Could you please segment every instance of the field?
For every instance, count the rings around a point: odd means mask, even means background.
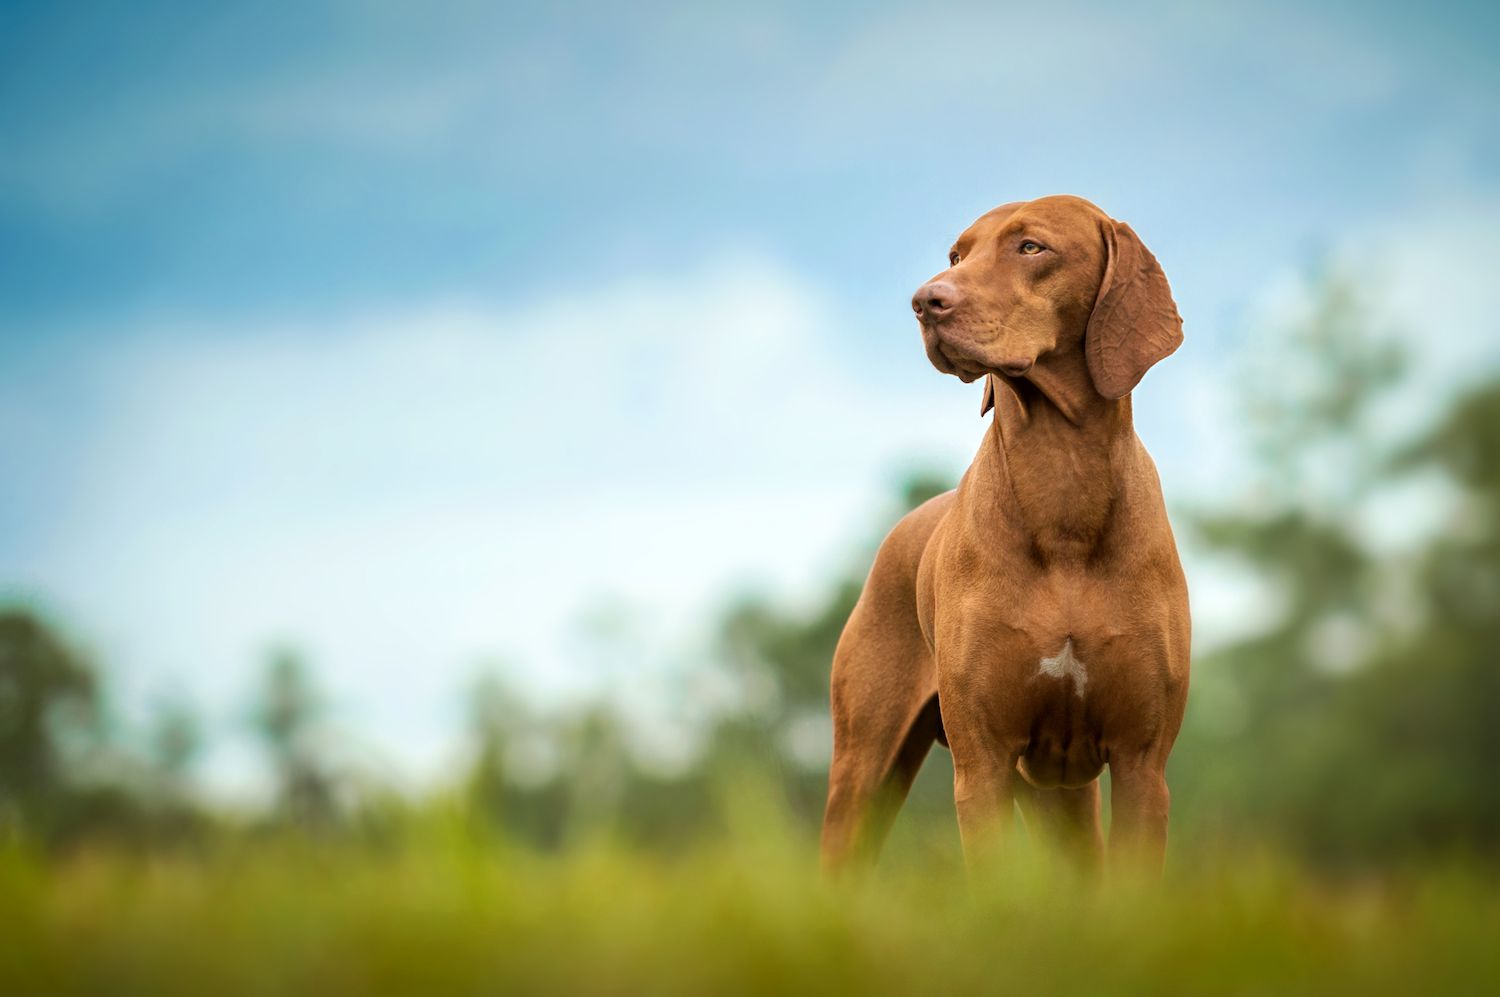
[[[0,992],[150,994],[438,993],[630,994],[1007,992],[1032,994],[1297,993],[1500,993],[1500,900],[1492,882],[1460,865],[1335,882],[1272,856],[1201,852],[1175,856],[1165,885],[1082,885],[1026,849],[994,882],[969,882],[945,832],[908,833],[876,875],[855,886],[820,885],[811,843],[785,823],[762,816],[739,824],[755,831],[674,854],[648,853],[600,840],[546,855],[478,834],[460,817],[431,817],[391,840],[354,845],[282,836],[216,842],[209,850],[143,856],[113,849],[87,849],[52,859],[12,843],[0,859]]]

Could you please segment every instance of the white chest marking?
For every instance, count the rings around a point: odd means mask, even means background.
[[[1068,638],[1063,647],[1056,656],[1041,658],[1039,674],[1057,678],[1072,677],[1076,693],[1080,698],[1084,698],[1084,692],[1087,681],[1087,675],[1084,664],[1074,653],[1071,638]]]

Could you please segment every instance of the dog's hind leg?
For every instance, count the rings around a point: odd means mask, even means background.
[[[936,696],[929,698],[908,721],[844,751],[836,750],[830,773],[829,796],[822,829],[822,857],[825,873],[832,877],[852,866],[872,865],[940,729]]]
[[[834,745],[822,838],[824,872],[832,874],[857,861],[872,862],[931,745],[941,731],[934,658],[918,617],[917,576],[925,547],[954,498],[951,492],[928,501],[903,517],[881,545],[864,588],[840,638],[833,660],[831,693]]]
[[[931,660],[913,618],[910,633],[891,632],[891,620],[870,612],[863,603],[856,608],[835,655],[832,688],[834,747],[821,843],[824,872],[832,876],[852,865],[872,864],[941,726]]]

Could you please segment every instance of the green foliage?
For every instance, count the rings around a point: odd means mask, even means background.
[[[334,819],[336,808],[336,778],[329,769],[321,737],[322,699],[314,688],[307,664],[295,651],[285,648],[276,651],[268,658],[264,679],[251,719],[266,748],[278,778],[278,806],[282,818],[307,826],[327,826]]]
[[[22,822],[40,830],[55,829],[71,796],[70,770],[98,733],[97,685],[91,665],[36,616],[23,610],[0,611],[0,822]]]
[[[413,818],[391,847],[352,846],[299,837],[222,844],[208,853],[141,862],[106,848],[51,862],[12,848],[0,857],[0,993],[220,994],[381,993],[661,994],[1013,992],[1032,994],[1286,993],[1486,993],[1500,987],[1500,904],[1491,882],[1460,866],[1392,880],[1339,885],[1311,882],[1297,869],[1256,853],[1195,854],[1162,891],[1119,881],[1102,890],[1082,887],[1031,856],[1003,871],[1003,882],[969,883],[958,864],[940,859],[898,863],[858,889],[830,890],[819,885],[810,847],[777,811],[741,797],[726,821],[735,833],[666,857],[595,840],[553,857],[470,833],[462,812],[435,809]]]
[[[1492,720],[1500,695],[1500,396],[1500,381],[1479,385],[1429,430],[1394,440],[1378,427],[1399,383],[1400,360],[1375,336],[1348,285],[1335,280],[1314,305],[1306,322],[1258,348],[1304,366],[1289,386],[1273,379],[1248,390],[1251,434],[1258,442],[1258,474],[1241,503],[1192,516],[1198,539],[1250,570],[1274,595],[1278,610],[1273,625],[1197,660],[1189,719],[1173,759],[1174,794],[1189,828],[1209,823],[1245,838],[1280,840],[1326,863],[1386,863],[1458,850],[1500,858],[1500,787],[1490,771],[1500,743]],[[1454,508],[1414,550],[1394,550],[1380,533],[1454,492]],[[1420,476],[1446,483],[1446,490],[1401,494],[1399,488]],[[1400,516],[1371,517],[1370,510],[1394,495]]]

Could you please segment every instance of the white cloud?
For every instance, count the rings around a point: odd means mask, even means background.
[[[676,641],[695,637],[709,608],[749,577],[794,586],[819,578],[862,531],[891,469],[913,453],[940,453],[957,466],[981,431],[970,394],[926,368],[911,331],[912,372],[893,395],[860,382],[860,363],[833,353],[837,317],[818,292],[765,261],[730,257],[694,273],[636,280],[509,311],[450,305],[329,322],[288,322],[269,328],[216,330],[190,324],[122,340],[109,371],[98,432],[80,458],[89,485],[58,511],[58,539],[33,567],[37,582],[98,639],[136,703],[179,682],[221,711],[244,698],[258,650],[284,637],[303,644],[352,717],[400,756],[431,767],[455,737],[453,700],[466,674],[485,657],[507,658],[529,688],[556,696],[590,683],[562,654],[572,619],[594,598],[621,592]]]

